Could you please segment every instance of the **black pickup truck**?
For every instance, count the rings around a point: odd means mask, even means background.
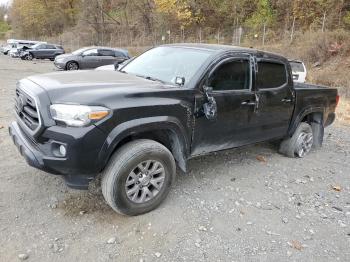
[[[175,178],[176,166],[186,173],[188,160],[200,155],[269,140],[281,140],[280,153],[290,157],[304,157],[313,147],[318,148],[322,146],[324,128],[334,121],[336,108],[339,98],[336,89],[310,85],[294,85],[288,60],[278,55],[256,50],[217,45],[178,44],[161,46],[149,50],[115,72],[101,71],[59,72],[28,77],[17,83],[15,109],[16,121],[10,125],[9,132],[15,144],[29,165],[53,174],[63,175],[69,187],[87,189],[90,180],[102,174],[102,192],[109,205],[117,212],[129,215],[137,215],[153,210],[165,199]]]

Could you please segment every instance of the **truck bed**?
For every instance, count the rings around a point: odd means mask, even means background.
[[[337,101],[337,89],[319,85],[300,83],[294,83],[295,95],[295,107],[293,116],[292,123],[297,123],[302,120],[304,115],[308,113],[308,111],[317,111],[322,114],[323,118],[323,122],[324,126],[330,125],[334,120],[335,116],[335,112]]]

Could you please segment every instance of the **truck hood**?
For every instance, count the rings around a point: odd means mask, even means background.
[[[58,72],[31,76],[27,78],[36,84],[46,91],[52,103],[80,103],[97,104],[109,97],[110,97],[120,94],[131,95],[129,94],[151,92],[158,90],[173,88],[171,85],[165,85],[159,82],[149,80],[132,75],[123,73],[116,71],[99,71],[85,70],[87,71],[63,72]]]

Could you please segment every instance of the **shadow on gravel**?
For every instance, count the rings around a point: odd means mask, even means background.
[[[233,167],[244,164],[251,164],[253,165],[263,161],[257,159],[260,155],[263,159],[267,159],[277,153],[278,147],[277,143],[264,143],[258,145],[242,147],[237,149],[227,150],[196,158],[189,161],[188,165],[189,175],[178,172],[178,177],[173,189],[180,189],[184,186],[193,184],[193,187],[200,185],[203,179],[209,179],[217,174],[211,170],[217,170],[225,166]],[[107,204],[104,200],[101,190],[100,178],[90,184],[89,191],[77,191],[67,194],[64,200],[59,203],[58,207],[64,211],[64,215],[71,217],[78,217],[84,214],[95,214],[99,216],[111,217],[119,216]],[[196,181],[193,181],[193,175],[196,175]]]

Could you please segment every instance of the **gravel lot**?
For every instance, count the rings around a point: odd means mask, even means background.
[[[326,130],[324,149],[312,153],[304,159],[290,159],[277,154],[275,145],[265,144],[223,152],[189,161],[189,175],[179,175],[176,183],[166,201],[155,211],[139,217],[124,217],[113,212],[104,202],[99,186],[94,186],[88,191],[77,191],[68,189],[60,177],[49,175],[28,166],[20,156],[8,135],[7,128],[13,117],[13,99],[16,81],[29,75],[53,71],[54,67],[50,61],[22,61],[0,55],[0,62],[0,221],[0,261],[17,261],[22,258],[31,261],[337,261],[350,261],[350,127],[337,123]]]

